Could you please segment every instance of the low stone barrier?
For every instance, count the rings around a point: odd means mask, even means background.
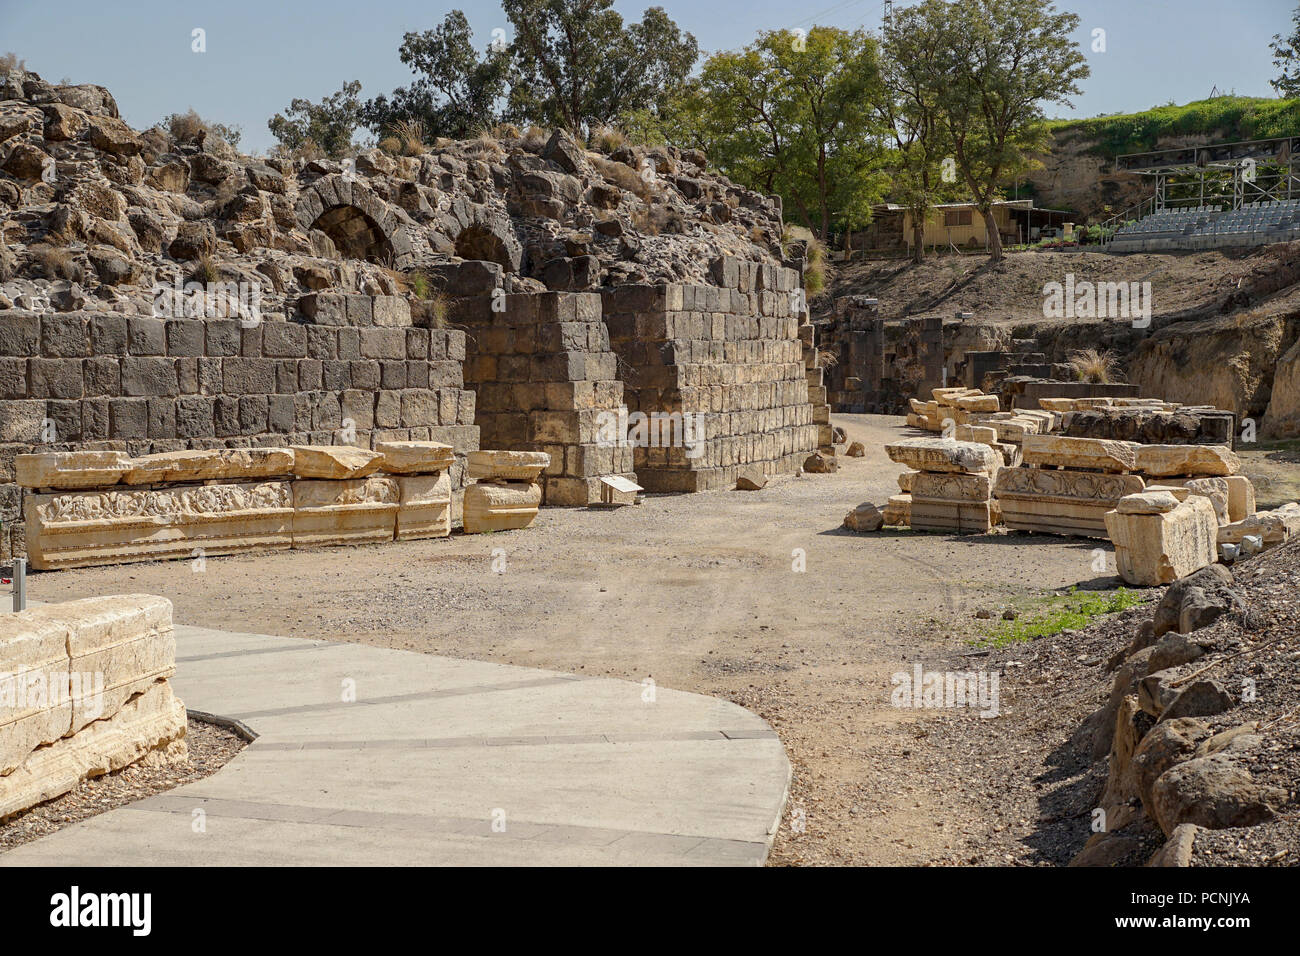
[[[18,456],[15,469],[21,485],[38,491],[25,497],[26,545],[31,566],[38,570],[213,555],[448,536],[451,530],[453,449],[450,445],[424,441],[377,442],[375,450],[343,446],[326,446],[170,452],[133,459],[120,452],[66,452]]]
[[[185,708],[172,692],[169,680],[176,670],[171,601],[150,595],[121,595],[85,599],[37,607],[0,617],[0,820],[67,792],[83,780],[141,762],[179,762],[187,757]]]

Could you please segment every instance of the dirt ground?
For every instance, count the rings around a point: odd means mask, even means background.
[[[366,643],[452,656],[624,678],[724,697],[756,710],[777,728],[795,767],[790,809],[771,858],[775,864],[918,864],[934,862],[1003,862],[983,857],[983,835],[997,825],[982,801],[946,780],[945,759],[927,767],[928,729],[981,719],[891,707],[891,674],[971,653],[976,611],[1074,584],[1113,585],[1092,570],[1098,541],[1009,535],[955,536],[894,532],[858,536],[840,528],[845,514],[863,500],[883,504],[902,469],[884,456],[883,442],[908,434],[895,417],[837,416],[852,439],[866,442],[867,458],[844,458],[839,473],[773,480],[763,491],[648,497],[643,505],[615,510],[543,509],[534,527],[523,531],[389,545],[207,559],[201,572],[186,561],[33,574],[28,583],[31,600],[60,600],[103,593],[150,592],[171,598],[178,622],[217,628]],[[505,572],[493,573],[493,552],[501,549]],[[801,550],[806,571],[794,570]]]

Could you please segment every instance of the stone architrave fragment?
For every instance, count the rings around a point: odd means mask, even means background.
[[[455,461],[452,445],[430,441],[392,441],[376,443],[375,450],[383,456],[382,470],[387,473],[403,475],[424,475],[446,471]]]
[[[396,479],[399,491],[399,507],[396,519],[396,540],[409,540],[449,536],[451,529],[451,476],[444,471],[438,474],[402,475]]]
[[[493,531],[514,530],[528,527],[536,518],[541,499],[540,485],[520,482],[499,483],[479,482],[465,489],[463,521],[465,533],[479,533]]]
[[[184,450],[143,456],[130,460],[130,469],[122,479],[127,485],[224,480],[251,480],[290,476],[294,472],[295,454],[287,448],[250,448],[245,449]]]
[[[474,480],[499,479],[530,483],[535,482],[550,462],[550,454],[545,452],[520,451],[479,450],[469,452],[467,459],[468,466],[467,477]]]
[[[1106,538],[1105,514],[1114,508],[1121,497],[1143,491],[1144,482],[1140,476],[1105,474],[1036,468],[1003,468],[998,473],[993,494],[1000,504],[1003,523],[1010,529],[1037,533],[1071,535]]]
[[[399,486],[396,478],[376,476],[365,478],[334,480],[297,480],[292,483],[293,506],[292,545],[295,549],[346,544],[375,543],[395,540],[396,520],[400,504]]]
[[[131,490],[124,487],[97,491],[28,496],[24,503],[28,557],[32,567],[40,570],[289,548],[293,503],[289,482],[270,481],[219,485],[198,485],[149,490]]]

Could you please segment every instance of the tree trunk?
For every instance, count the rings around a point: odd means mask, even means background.
[[[924,250],[923,246],[924,234],[924,221],[918,219],[913,211],[912,235],[913,233],[912,253],[911,257],[913,262],[918,264],[922,262],[924,258]]]
[[[991,207],[983,211],[986,227],[986,232],[989,245],[990,261],[997,262],[1002,260],[1004,255],[1002,243],[993,208]]]

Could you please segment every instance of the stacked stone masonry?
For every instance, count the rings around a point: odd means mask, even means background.
[[[627,409],[623,403],[624,384],[617,377],[617,363],[602,316],[600,295],[592,293],[550,293],[497,295],[455,298],[450,309],[453,322],[468,329],[466,379],[476,395],[481,444],[496,448],[546,452],[550,461],[539,480],[545,505],[587,505],[600,499],[600,477],[616,474],[635,480],[632,448],[619,440]]]
[[[0,517],[4,530],[0,563],[23,554],[22,502],[14,471],[15,456],[35,452],[93,449],[118,450],[134,456],[187,449],[268,447],[289,444],[353,444],[367,447],[393,440],[431,440],[453,445],[459,458],[449,471],[454,490],[453,520],[458,522],[465,454],[479,447],[474,393],[464,387],[465,332],[432,327],[400,297],[321,292],[301,297],[294,321],[268,315],[260,321],[206,317],[158,318],[101,313],[39,313],[9,310],[0,323]]]
[[[715,261],[712,274],[717,285],[622,286],[603,292],[604,317],[625,385],[624,396],[630,413],[653,417],[676,414],[699,426],[688,442],[658,442],[658,447],[634,447],[636,480],[649,491],[695,491],[733,487],[742,468],[760,466],[765,474],[797,473],[807,456],[830,439],[829,406],[810,403],[809,381],[816,359],[807,358],[799,331],[803,300],[795,270],[726,257]]]

